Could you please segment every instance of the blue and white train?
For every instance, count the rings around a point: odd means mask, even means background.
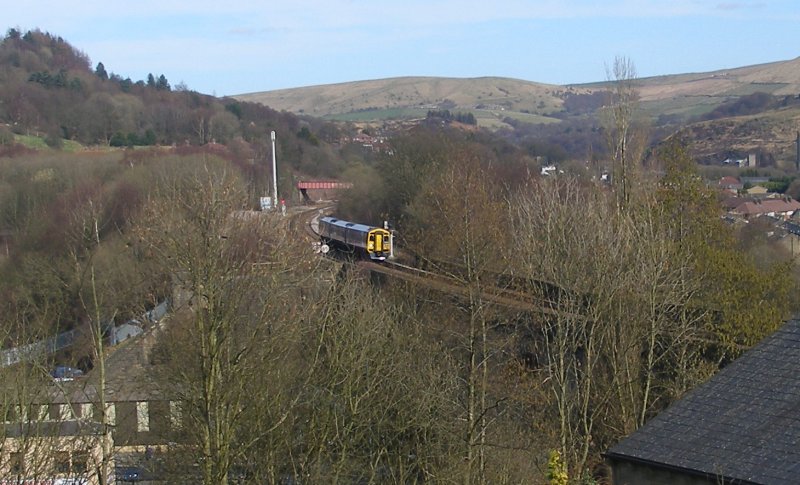
[[[318,230],[324,252],[330,247],[334,247],[340,250],[355,253],[364,253],[372,260],[384,260],[389,256],[391,249],[391,233],[385,229],[342,220],[327,216],[319,219]]]

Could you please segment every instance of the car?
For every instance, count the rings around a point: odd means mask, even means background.
[[[84,375],[83,371],[79,369],[67,366],[56,366],[51,373],[51,375],[55,381],[63,382],[64,381],[70,381],[76,378],[81,377]]]
[[[144,479],[144,471],[142,468],[135,466],[124,466],[120,467],[115,467],[115,475],[116,481],[123,482],[138,482]]]

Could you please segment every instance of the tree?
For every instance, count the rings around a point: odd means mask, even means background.
[[[632,193],[638,181],[642,156],[646,141],[642,130],[636,118],[637,113],[638,91],[636,87],[636,70],[632,61],[624,57],[616,57],[608,76],[612,86],[609,103],[603,114],[607,142],[612,159],[612,185],[617,195],[617,201],[620,208],[625,210],[631,201]]]
[[[155,88],[158,90],[166,91],[170,91],[171,89],[170,85],[166,78],[163,74],[161,74],[155,84]],[[149,78],[148,81],[149,83]]]
[[[299,400],[299,389],[295,386],[305,378],[294,366],[303,329],[296,324],[302,317],[303,306],[297,289],[305,273],[295,257],[299,251],[279,220],[240,216],[239,212],[248,206],[240,180],[220,165],[198,160],[180,167],[161,182],[160,195],[144,208],[144,217],[137,229],[142,251],[150,255],[172,277],[174,286],[173,313],[158,354],[164,363],[160,375],[163,391],[182,403],[186,447],[173,448],[176,465],[184,465],[183,473],[189,473],[192,463],[200,463],[203,483],[225,484],[232,470],[254,462],[253,449],[260,443],[271,440],[289,421],[290,412]],[[275,464],[266,457],[262,457],[265,466]]]
[[[421,332],[425,325],[404,308],[392,306],[385,293],[349,275],[341,276],[325,297],[313,324],[319,351],[319,364],[308,387],[308,396],[298,419],[299,427],[295,434],[304,436],[304,444],[296,447],[294,459],[298,464],[298,473],[315,483],[405,483],[448,481],[453,460],[457,461],[458,443],[453,438],[452,403],[456,397],[456,383],[452,376],[454,361],[444,356],[444,349]]]
[[[497,276],[502,270],[501,258],[505,241],[503,235],[508,226],[503,215],[507,213],[500,186],[493,185],[489,170],[482,164],[471,146],[455,147],[448,157],[440,161],[442,170],[425,183],[409,209],[409,213],[418,232],[409,235],[408,242],[411,249],[425,258],[424,264],[435,273],[446,275],[465,288],[465,303],[456,306],[462,313],[454,315],[454,324],[464,328],[464,334],[457,336],[461,343],[456,353],[466,369],[460,379],[463,383],[461,401],[463,408],[464,483],[486,483],[490,425],[500,399],[493,400],[489,388],[489,367],[494,358],[494,350],[490,341],[492,323],[490,314],[492,305],[485,297],[486,291],[497,285]]]
[[[95,70],[95,74],[103,81],[108,80],[109,77],[107,72],[102,62],[98,62],[98,63]]]
[[[672,397],[673,381],[686,376],[676,363],[682,355],[692,366],[697,364],[700,311],[684,304],[696,297],[700,287],[699,281],[685,279],[688,266],[662,226],[659,205],[641,198],[642,207],[620,212],[615,200],[608,199],[602,190],[561,177],[532,187],[512,203],[516,213],[512,225],[519,237],[512,254],[517,262],[518,277],[528,281],[526,288],[532,298],[552,311],[530,318],[539,345],[538,356],[541,366],[530,370],[552,395],[551,405],[557,420],[557,448],[570,476],[581,477],[593,467],[598,451],[639,426]]]
[[[703,291],[697,294],[691,305],[712,310],[705,318],[706,329],[713,333],[718,344],[718,358],[723,361],[740,353],[776,329],[793,312],[794,304],[789,296],[795,287],[790,275],[790,260],[778,261],[765,270],[758,269],[751,258],[737,248],[731,228],[722,222],[714,194],[706,186],[698,174],[685,146],[678,139],[673,139],[660,148],[658,158],[666,173],[660,182],[658,200],[664,208],[663,222],[671,238],[680,248],[682,258],[692,264],[685,277],[703,277]]]

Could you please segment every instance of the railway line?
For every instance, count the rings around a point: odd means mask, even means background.
[[[363,270],[384,275],[416,284],[466,299],[470,296],[471,288],[462,280],[454,276],[412,266],[393,260],[388,259],[381,262],[364,260],[347,261],[343,264],[351,264]],[[518,284],[494,285],[487,285],[480,288],[480,297],[484,300],[507,308],[553,316],[557,315],[564,316],[568,314],[558,308],[557,302],[549,296],[537,296],[536,292],[524,290],[525,284]],[[311,240],[318,240],[319,236],[315,223],[332,205],[313,207],[298,214],[298,219],[302,221],[305,235]],[[333,260],[334,255],[322,255]],[[502,277],[496,276],[497,281],[503,281]],[[573,315],[576,319],[581,317]]]
[[[436,273],[426,270],[387,260],[381,263],[366,261],[358,261],[354,263],[367,270],[418,284],[449,294],[466,298],[470,295],[471,288],[462,281],[453,277]],[[484,300],[507,308],[553,316],[564,316],[568,314],[558,309],[553,302],[548,299],[544,300],[533,295],[516,290],[489,285],[480,287],[480,297]],[[572,315],[576,318],[580,316]]]

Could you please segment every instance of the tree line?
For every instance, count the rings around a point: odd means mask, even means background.
[[[339,142],[341,128],[320,120],[299,117],[287,112],[280,113],[261,105],[205,95],[191,90],[181,82],[173,87],[164,74],[148,74],[146,80],[133,81],[112,72],[100,61],[92,70],[88,56],[57,36],[36,29],[24,33],[10,28],[0,44],[0,124],[0,133],[42,136],[53,148],[60,148],[66,139],[90,146],[100,145],[113,147],[200,145],[214,143],[240,146],[240,152],[260,162],[267,159],[270,148],[270,131],[277,131],[282,160],[294,169],[307,174],[331,177],[343,161],[330,144]]]

